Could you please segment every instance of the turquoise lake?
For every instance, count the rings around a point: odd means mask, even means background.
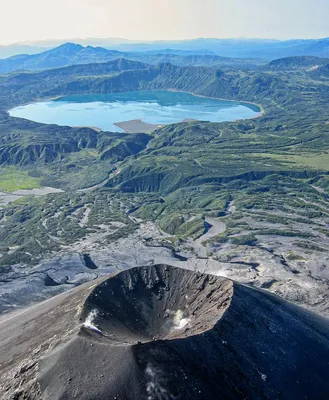
[[[226,101],[195,96],[187,93],[164,91],[140,91],[105,94],[65,96],[55,100],[39,102],[17,107],[9,111],[11,116],[23,118],[38,122],[61,125],[74,126],[85,126],[98,127],[106,131],[124,132],[121,128],[114,125],[116,123],[138,119],[149,124],[167,124],[180,122],[186,119],[190,119],[215,122],[231,121],[256,117],[260,111],[258,107],[247,103]]]

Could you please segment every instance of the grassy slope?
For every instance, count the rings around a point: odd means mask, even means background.
[[[24,189],[31,189],[40,187],[40,179],[34,178],[29,175],[27,171],[12,167],[7,168],[0,168],[0,192],[13,192],[17,190]]]

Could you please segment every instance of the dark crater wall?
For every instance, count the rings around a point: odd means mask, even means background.
[[[104,335],[108,335],[113,339],[124,343],[138,341],[144,342],[159,339],[171,339],[175,337],[185,337],[198,334],[212,328],[230,303],[233,291],[233,283],[226,279],[162,265],[152,267],[136,268],[125,271],[99,285],[91,294],[86,301],[82,316],[84,320],[90,312],[95,314],[94,322]]]

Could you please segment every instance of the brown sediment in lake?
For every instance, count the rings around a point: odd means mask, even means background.
[[[164,127],[167,124],[151,124],[145,123],[141,120],[139,119],[135,119],[137,120],[132,120],[115,123],[113,124],[122,129],[127,133],[150,133],[157,129]]]
[[[114,124],[125,131],[125,133],[152,133],[154,130],[159,129],[172,124],[150,124],[146,123],[141,120],[137,119],[139,120],[133,120],[116,123]],[[195,122],[198,120],[192,119],[185,119],[181,121],[174,124],[184,123]]]

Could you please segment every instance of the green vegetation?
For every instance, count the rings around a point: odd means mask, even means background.
[[[17,190],[24,189],[31,189],[40,187],[40,179],[35,178],[30,176],[27,171],[21,169],[13,168],[0,168],[0,192],[13,192]]]
[[[237,245],[254,246],[257,242],[257,238],[252,234],[237,236],[230,236],[225,233],[218,236],[215,240],[218,243],[229,243]]]
[[[0,211],[0,218],[2,226],[0,233],[0,241],[7,254],[0,258],[0,264],[5,266],[20,262],[34,263],[52,252],[58,252],[79,241],[87,238],[94,234],[98,234],[100,241],[104,244],[129,234],[135,230],[137,226],[127,215],[129,210],[148,202],[146,195],[130,196],[113,193],[109,190],[102,189],[96,192],[51,194],[46,197],[36,198],[31,198],[27,201],[13,203]],[[9,248],[16,248],[10,252]],[[110,229],[103,227],[109,225]],[[83,217],[88,214],[88,218]]]
[[[266,159],[273,159],[278,161],[284,165],[288,167],[292,166],[302,168],[312,168],[310,169],[329,171],[329,152],[322,152],[320,153],[314,153],[294,154],[267,154],[269,153],[263,154],[257,154],[257,156],[262,157]]]
[[[302,256],[293,252],[290,252],[286,257],[287,260],[292,261],[306,261],[306,259]]]
[[[3,109],[26,102],[53,96],[80,93],[101,93],[145,89],[165,89],[187,91],[195,94],[262,104],[265,114],[257,119],[228,123],[188,122],[167,126],[148,135],[143,134],[135,135],[101,132],[86,128],[73,128],[39,124],[9,117],[3,110],[0,114],[0,165],[25,168],[24,179],[35,179],[39,184],[63,188],[65,193],[12,204],[1,210],[1,239],[6,247],[20,246],[14,252],[6,251],[0,261],[1,265],[9,265],[13,260],[34,262],[45,255],[81,240],[88,240],[88,235],[98,232],[101,224],[120,221],[127,226],[103,234],[102,241],[113,240],[136,228],[129,216],[154,221],[175,240],[179,238],[198,237],[206,230],[205,219],[209,217],[221,218],[227,225],[227,231],[212,240],[213,244],[260,246],[269,238],[276,243],[289,243],[291,254],[312,251],[326,252],[327,225],[329,221],[329,117],[326,110],[329,88],[327,81],[313,76],[303,66],[311,60],[291,60],[250,71],[193,67],[180,67],[168,64],[106,74],[102,65],[92,64],[82,72],[77,68],[72,68],[4,76],[0,83],[0,104]],[[104,181],[107,187],[84,193],[79,193],[75,190],[95,185]],[[86,208],[91,208],[87,223],[82,226],[78,215],[85,212]]]
[[[206,230],[205,222],[200,216],[192,217],[188,217],[181,215],[173,214],[168,217],[162,217],[159,221],[159,225],[161,229],[168,233],[179,237],[184,238],[188,237],[197,238],[203,234]]]

